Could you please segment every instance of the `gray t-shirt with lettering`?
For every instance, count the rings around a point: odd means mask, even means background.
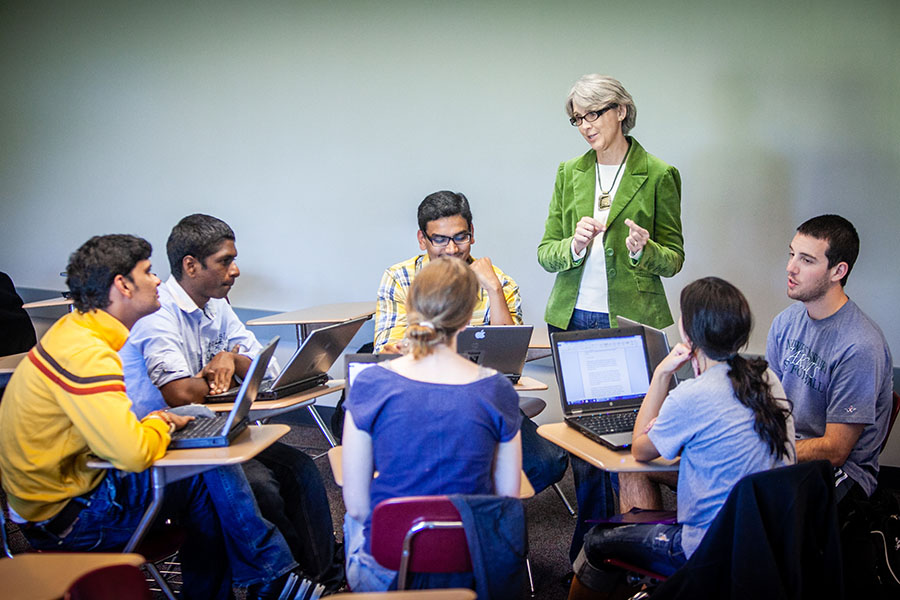
[[[887,343],[879,327],[861,311],[853,301],[848,300],[836,313],[824,319],[816,320],[810,318],[803,303],[793,304],[775,318],[768,334],[766,357],[771,368],[781,380],[788,399],[793,402],[795,426],[798,439],[823,437],[827,423],[865,424],[864,429],[843,466],[844,472],[862,487],[868,496],[875,490],[878,471],[878,455],[887,430],[892,401],[892,359]]]

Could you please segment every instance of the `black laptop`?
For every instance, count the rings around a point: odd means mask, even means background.
[[[565,422],[591,439],[613,449],[623,449],[631,445],[634,422],[643,399],[648,390],[652,374],[648,358],[643,327],[627,327],[551,333],[551,345]]]
[[[502,325],[494,326],[486,325],[484,326],[470,326],[460,332],[457,337],[457,352],[480,365],[492,368],[504,375],[514,384],[519,381],[525,361],[533,329],[532,325]]]
[[[233,408],[228,414],[207,418],[195,418],[183,428],[172,433],[169,449],[228,446],[234,438],[248,426],[248,415],[252,404],[256,399],[258,390],[279,339],[277,335],[253,360],[240,388]]]
[[[306,338],[277,377],[263,382],[256,399],[261,401],[280,399],[323,384],[329,380],[328,371],[364,323],[370,318],[366,316],[314,330]],[[233,402],[239,388],[233,388],[221,394],[206,396],[207,402]]]

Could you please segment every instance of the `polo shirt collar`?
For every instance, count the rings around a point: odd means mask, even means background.
[[[188,314],[192,314],[200,310],[206,316],[211,319],[215,317],[215,311],[211,301],[206,304],[202,309],[196,305],[194,301],[173,276],[170,276],[165,285],[179,309]]]

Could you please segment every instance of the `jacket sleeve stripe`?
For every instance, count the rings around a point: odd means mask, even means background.
[[[69,393],[77,395],[88,395],[113,391],[118,391],[125,392],[125,387],[124,382],[112,383],[83,388],[74,387],[66,382],[60,377],[52,371],[37,358],[36,354],[33,349],[29,354],[28,357],[32,364],[48,379],[62,388]],[[101,381],[111,381],[118,378],[112,376],[102,377]]]

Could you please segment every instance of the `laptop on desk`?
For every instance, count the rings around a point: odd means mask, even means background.
[[[531,325],[504,325],[494,326],[486,325],[484,326],[470,326],[460,332],[457,337],[457,352],[479,365],[492,368],[503,374],[514,384],[519,381],[524,365],[533,328]]]
[[[648,357],[643,327],[619,328],[551,333],[551,346],[564,419],[567,424],[591,439],[615,450],[630,448],[635,417],[648,390],[652,374]]]
[[[329,380],[328,371],[364,323],[369,317],[365,316],[359,318],[335,324],[312,331],[293,355],[279,375],[273,380],[263,382],[256,399],[261,401],[280,399],[323,384]],[[206,402],[233,402],[239,388],[233,388],[221,394],[207,395]]]
[[[240,388],[233,408],[227,415],[205,418],[196,418],[188,423],[185,427],[172,433],[169,448],[173,449],[227,446],[247,427],[249,422],[248,415],[252,404],[256,399],[258,390],[279,339],[277,335],[253,360]]]

